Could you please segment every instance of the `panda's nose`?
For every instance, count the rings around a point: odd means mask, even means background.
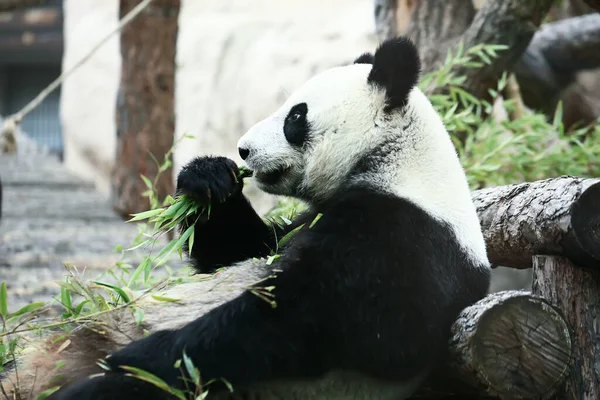
[[[244,160],[247,158],[250,152],[250,150],[242,147],[239,147],[238,149],[240,157]]]

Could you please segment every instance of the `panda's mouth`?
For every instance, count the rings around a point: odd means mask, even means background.
[[[282,167],[282,168],[270,171],[255,171],[254,176],[259,182],[263,184],[272,185],[278,182],[282,177],[290,168],[288,167]]]

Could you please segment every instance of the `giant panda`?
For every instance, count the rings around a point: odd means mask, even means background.
[[[189,254],[199,274],[214,274],[214,281],[238,281],[234,294],[227,294],[215,284],[209,288],[211,300],[192,300],[199,283],[174,287],[187,306],[167,303],[164,308],[150,304],[146,310],[151,334],[145,337],[116,316],[104,328],[103,336],[83,329],[71,335],[70,349],[63,350],[63,387],[48,398],[55,400],[119,399],[175,399],[169,393],[125,373],[121,366],[134,366],[156,375],[173,387],[183,389],[182,370],[174,367],[185,353],[199,370],[204,382],[216,380],[208,386],[210,399],[354,399],[395,400],[410,397],[444,357],[451,326],[459,311],[486,296],[491,273],[482,233],[463,170],[446,129],[430,102],[417,86],[421,63],[415,46],[406,38],[394,38],[381,43],[374,53],[361,54],[353,64],[329,69],[308,80],[272,115],[256,124],[238,140],[239,155],[252,171],[259,187],[267,193],[298,198],[309,205],[290,225],[270,224],[257,215],[243,193],[243,180],[238,179],[239,168],[233,160],[218,156],[195,157],[177,175],[177,192],[211,207],[210,215],[192,215],[181,229],[195,223],[195,239]],[[269,290],[275,303],[267,301],[256,293],[260,288]],[[93,361],[105,354],[104,368],[96,367]],[[264,261],[274,250],[281,256],[272,262]],[[283,236],[291,232],[284,247],[278,248]]]

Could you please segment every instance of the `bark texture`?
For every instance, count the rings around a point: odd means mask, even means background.
[[[158,166],[155,160],[162,164],[165,155],[173,145],[175,125],[174,110],[175,58],[180,0],[156,0],[122,30],[121,37],[122,72],[117,104],[117,154],[113,179],[113,205],[116,211],[125,216],[148,209],[148,200],[141,195],[147,188],[139,175],[144,175],[153,181],[158,173]],[[171,167],[161,173],[156,188],[160,201],[174,191]],[[121,18],[138,4],[141,0],[120,0],[120,14]]]
[[[466,385],[462,389],[455,383],[453,390],[456,395],[477,395],[487,397],[505,399],[549,399],[564,381],[569,370],[572,359],[573,345],[572,335],[564,317],[559,310],[543,299],[522,291],[506,291],[492,294],[463,311],[453,326],[453,333],[450,343],[450,362],[445,370],[438,371],[436,378],[437,384],[455,376]],[[429,389],[430,396],[435,397],[435,389]],[[438,396],[445,392],[438,390]]]
[[[432,71],[445,59],[447,51],[463,41],[466,47],[485,43],[509,45],[509,50],[499,53],[499,58],[493,59],[491,64],[479,69],[467,69],[457,72],[466,74],[468,78],[464,87],[478,97],[486,97],[488,88],[495,88],[497,80],[504,70],[514,72],[522,89],[524,102],[529,107],[540,111],[549,116],[553,115],[560,99],[564,105],[564,123],[568,129],[577,123],[590,124],[598,117],[598,111],[590,92],[583,85],[576,83],[576,72],[600,66],[599,61],[598,14],[585,15],[599,9],[599,0],[570,0],[561,5],[545,0],[526,1],[510,0],[486,1],[477,13],[471,0],[453,0],[441,2],[433,0],[374,0],[376,32],[381,40],[401,33],[411,37],[419,47],[423,59],[424,71]],[[546,14],[560,21],[545,24],[536,32]]]
[[[585,267],[600,269],[600,195],[600,180],[571,177],[561,177],[532,182],[482,189],[472,192],[472,198],[477,209],[485,239],[490,260],[496,266],[503,266],[517,268],[530,268],[532,264],[532,256],[539,254],[565,256]]]
[[[563,311],[569,324],[574,330],[574,359],[569,376],[557,395],[555,399],[566,400],[594,400],[600,398],[600,349],[598,337],[600,330],[598,318],[600,314],[600,271],[588,271],[574,266],[568,259],[561,257],[535,256],[533,270],[534,274],[533,293],[542,296]]]
[[[552,0],[539,0],[523,1],[517,0],[487,1],[476,14],[471,0],[456,0],[440,2],[432,0],[417,0],[408,26],[405,32],[399,32],[397,25],[397,13],[400,0],[375,0],[375,14],[376,30],[381,40],[402,33],[412,38],[419,47],[423,63],[424,72],[432,71],[445,59],[448,49],[454,48],[461,41],[467,49],[479,44],[502,44],[508,46],[508,50],[497,53],[498,57],[492,60],[491,64],[475,69],[465,69],[458,72],[466,75],[465,89],[481,99],[489,96],[488,89],[495,86],[503,71],[508,70],[519,60],[552,4]]]

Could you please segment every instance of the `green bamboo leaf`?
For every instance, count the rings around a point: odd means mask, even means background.
[[[151,297],[158,301],[169,302],[178,302],[182,300],[180,299],[167,297],[156,294],[152,294]]]
[[[138,326],[139,326],[142,324],[144,317],[144,313],[143,309],[139,308],[136,308],[135,315],[135,321]]]
[[[90,303],[90,301],[89,300],[85,300],[78,304],[78,305],[75,309],[73,313],[73,314],[75,317],[79,316],[83,308],[86,304]]]
[[[130,303],[131,301],[129,297],[122,289],[115,286],[97,281],[92,282],[100,286],[108,288],[114,291],[123,299],[125,303]]]
[[[0,315],[5,319],[8,314],[8,308],[7,289],[6,282],[2,282],[0,286]]]
[[[177,249],[177,250],[181,249],[185,242],[189,239],[191,235],[194,231],[194,225],[188,227],[185,232],[181,235],[179,239],[174,239],[165,246],[161,251],[157,257],[158,258],[163,257],[157,262],[157,266],[159,266],[166,262],[169,256],[173,250]]]
[[[152,218],[153,217],[157,216],[166,211],[162,208],[156,208],[158,209],[149,210],[144,212],[132,214],[130,214],[134,217],[130,219],[126,222],[131,222],[143,220]]]
[[[152,384],[165,391],[175,396],[181,400],[186,400],[185,393],[177,389],[170,387],[166,382],[155,375],[138,368],[133,367],[129,366],[121,365],[120,368],[131,373],[132,376],[136,378]]]
[[[153,189],[153,185],[152,183],[147,177],[142,174],[141,173],[141,178],[144,182],[147,188],[151,190]]]
[[[195,235],[195,229],[193,229],[190,236],[188,240],[188,248],[189,256],[191,256],[192,251],[194,243]]]
[[[321,218],[323,214],[322,213],[318,213],[311,223],[309,227],[309,229],[313,227]]]
[[[197,386],[199,386],[200,382],[200,375],[198,370],[194,365],[192,361],[187,355],[185,351],[183,353],[183,361],[187,371],[192,380],[193,383]]]
[[[68,288],[64,287],[61,287],[60,297],[61,299],[61,303],[65,309],[69,312],[72,312],[71,292]]]
[[[60,389],[60,386],[55,386],[42,392],[37,398],[37,400],[44,400],[48,398],[49,396],[55,392]]]
[[[131,286],[133,283],[137,281],[137,280],[148,264],[151,264],[151,260],[152,261],[150,257],[146,256],[143,261],[136,269],[132,275],[127,286]]]
[[[295,228],[282,237],[278,242],[278,247],[284,247],[295,234],[301,229],[305,226],[305,224],[301,224],[301,225]]]
[[[17,311],[9,315],[8,315],[7,319],[10,319],[18,317],[24,314],[32,312],[39,309],[40,308],[46,303],[42,302],[33,302],[23,307]]]
[[[131,251],[150,244],[155,241],[152,239],[147,239],[143,241],[132,247],[126,249],[126,251]]]

